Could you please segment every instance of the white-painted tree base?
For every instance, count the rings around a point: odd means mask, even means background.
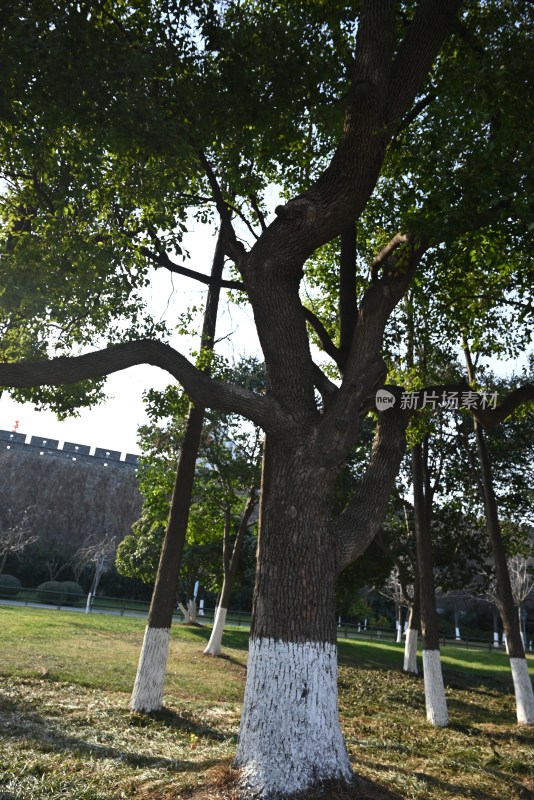
[[[414,674],[418,674],[417,657],[418,629],[408,628],[406,633],[403,670]]]
[[[178,607],[184,618],[184,622],[194,624],[197,620],[197,607],[195,602],[192,598],[187,601],[187,608],[180,602],[178,603]]]
[[[243,767],[242,783],[262,798],[291,795],[327,780],[340,779],[351,780],[352,770],[339,723],[337,697],[337,649],[335,645],[314,642],[300,643],[283,642],[265,638],[250,641],[247,678],[236,761],[236,766]]]
[[[446,727],[449,721],[441,665],[440,654],[440,650],[423,650],[424,685],[425,689],[425,696],[427,719],[433,725],[439,727]]]
[[[170,628],[153,628],[146,626],[145,633],[136,678],[131,698],[130,707],[133,711],[146,713],[162,709],[163,693],[169,646]]]
[[[522,658],[510,658],[510,660],[516,701],[517,719],[519,724],[530,725],[534,724],[534,693],[531,679],[528,670],[528,665],[526,659]]]
[[[221,651],[222,636],[223,634],[227,613],[227,609],[219,606],[217,609],[213,627],[209,641],[207,646],[203,652],[208,655],[219,656]]]

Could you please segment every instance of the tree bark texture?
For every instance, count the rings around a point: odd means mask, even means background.
[[[170,635],[170,626],[158,629],[147,625],[136,677],[130,703],[131,711],[148,713],[161,709]]]
[[[337,658],[334,589],[336,573],[336,553],[329,524],[334,471],[328,472],[286,445],[267,440],[264,447],[263,492],[261,497],[257,571],[249,654],[249,663],[236,764],[243,768],[243,780],[250,789],[263,791],[265,797],[278,793],[289,794],[307,789],[316,782],[340,778],[350,779],[351,770],[338,719],[337,706]]]
[[[446,727],[449,723],[448,712],[442,673],[440,654],[439,650],[422,649],[423,664],[425,691],[425,699],[427,715],[427,720],[433,725],[437,727]]]
[[[254,637],[250,642],[247,678],[236,765],[243,768],[242,781],[245,786],[263,797],[292,795],[327,780],[339,779],[350,780],[352,771],[339,723],[337,701],[337,647],[326,642],[292,642]]]

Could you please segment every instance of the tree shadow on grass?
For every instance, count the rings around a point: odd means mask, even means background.
[[[495,741],[510,742],[520,745],[531,745],[534,753],[534,730],[531,726],[525,727],[516,726],[517,730],[497,731],[493,730],[489,731],[481,730],[475,726],[469,729],[476,734],[486,736]],[[457,726],[459,730],[462,726]]]
[[[513,685],[511,673],[507,674],[478,674],[472,670],[467,670],[443,668],[443,677],[447,686],[454,689],[461,690],[465,690],[476,693],[492,696],[496,694],[513,694]]]
[[[515,724],[516,720],[515,714],[511,711],[506,709],[499,710],[492,708],[490,714],[486,706],[476,703],[468,702],[456,697],[447,697],[447,704],[449,711],[465,720],[467,718],[470,722],[479,723],[489,722],[506,726],[511,727]],[[454,725],[449,726],[454,728]]]
[[[404,800],[403,796],[373,781],[366,779],[359,775],[355,775],[352,781],[348,784],[344,781],[334,781],[325,783],[315,789],[308,790],[294,797],[299,800]],[[241,781],[239,775],[239,770],[235,770],[231,765],[224,764],[208,772],[206,784],[196,788],[186,796],[192,800],[250,800],[257,800],[257,793],[251,793]]]
[[[87,740],[82,737],[67,733],[50,719],[38,713],[23,702],[2,701],[0,708],[0,740],[19,739],[31,740],[41,752],[61,752],[70,751],[73,755],[88,756],[92,758],[117,760],[134,767],[149,768],[153,767],[177,772],[202,770],[214,766],[219,762],[219,758],[211,758],[204,761],[181,759],[148,755],[112,745],[108,745]],[[184,719],[171,712],[160,712],[163,718],[173,719],[173,726],[189,733],[206,737],[210,732],[212,737],[222,741],[228,738],[216,731],[212,731],[206,727],[196,725],[189,720],[183,720],[184,725],[178,724]],[[149,725],[151,718],[146,715],[146,720]]]
[[[155,711],[148,714],[133,713],[130,719],[129,724],[136,727],[148,728],[152,725],[160,723],[169,728],[173,728],[200,737],[208,738],[214,741],[226,741],[229,737],[217,730],[204,724],[196,722],[193,718],[184,716],[172,709],[164,706],[160,711]]]
[[[455,800],[468,796],[474,800],[503,800],[502,786],[495,788],[495,793],[469,786],[468,789],[464,786],[444,780],[428,774],[416,771],[402,769],[397,765],[391,765],[368,761],[358,757],[357,761],[374,771],[394,772],[407,778],[415,778],[421,781],[427,786],[443,792],[447,792]],[[518,790],[523,793],[517,796],[530,800],[534,800],[534,795],[522,786],[518,785]],[[501,776],[498,770],[486,769],[485,771],[497,777]],[[507,773],[502,774],[508,781],[513,780]]]
[[[215,657],[232,664],[237,667],[245,674],[248,667],[243,662],[236,658],[223,652],[219,656]]]

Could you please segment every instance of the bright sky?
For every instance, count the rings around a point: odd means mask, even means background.
[[[18,404],[5,394],[0,398],[0,429],[12,431],[18,423],[18,432],[58,440],[62,443],[67,441],[137,454],[137,428],[146,421],[142,394],[149,388],[163,388],[173,380],[166,372],[151,366],[138,366],[109,376],[107,383],[108,401],[90,410],[81,410],[80,415],[60,422],[52,411],[36,411],[31,403]],[[205,285],[160,269],[156,273],[147,299],[155,319],[162,317],[169,321],[177,320],[179,314],[192,305],[204,307],[206,295]],[[236,360],[245,353],[260,356],[260,350],[250,310],[241,309],[222,301],[218,318],[217,338],[222,340],[216,349],[219,353]],[[209,274],[216,239],[205,228],[192,232],[186,244],[193,256],[186,266]],[[194,348],[198,347],[198,336],[189,338],[175,335],[170,343],[186,355]],[[223,291],[221,299],[226,298]]]

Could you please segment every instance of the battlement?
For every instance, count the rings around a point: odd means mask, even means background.
[[[88,461],[101,464],[103,467],[124,468],[137,471],[139,456],[135,454],[126,453],[123,460],[120,451],[97,447],[91,453],[91,447],[87,445],[64,441],[63,447],[59,448],[59,440],[45,438],[33,435],[27,442],[27,435],[23,433],[0,430],[0,449],[24,451],[40,457],[49,457],[67,459],[73,462],[82,461]]]

